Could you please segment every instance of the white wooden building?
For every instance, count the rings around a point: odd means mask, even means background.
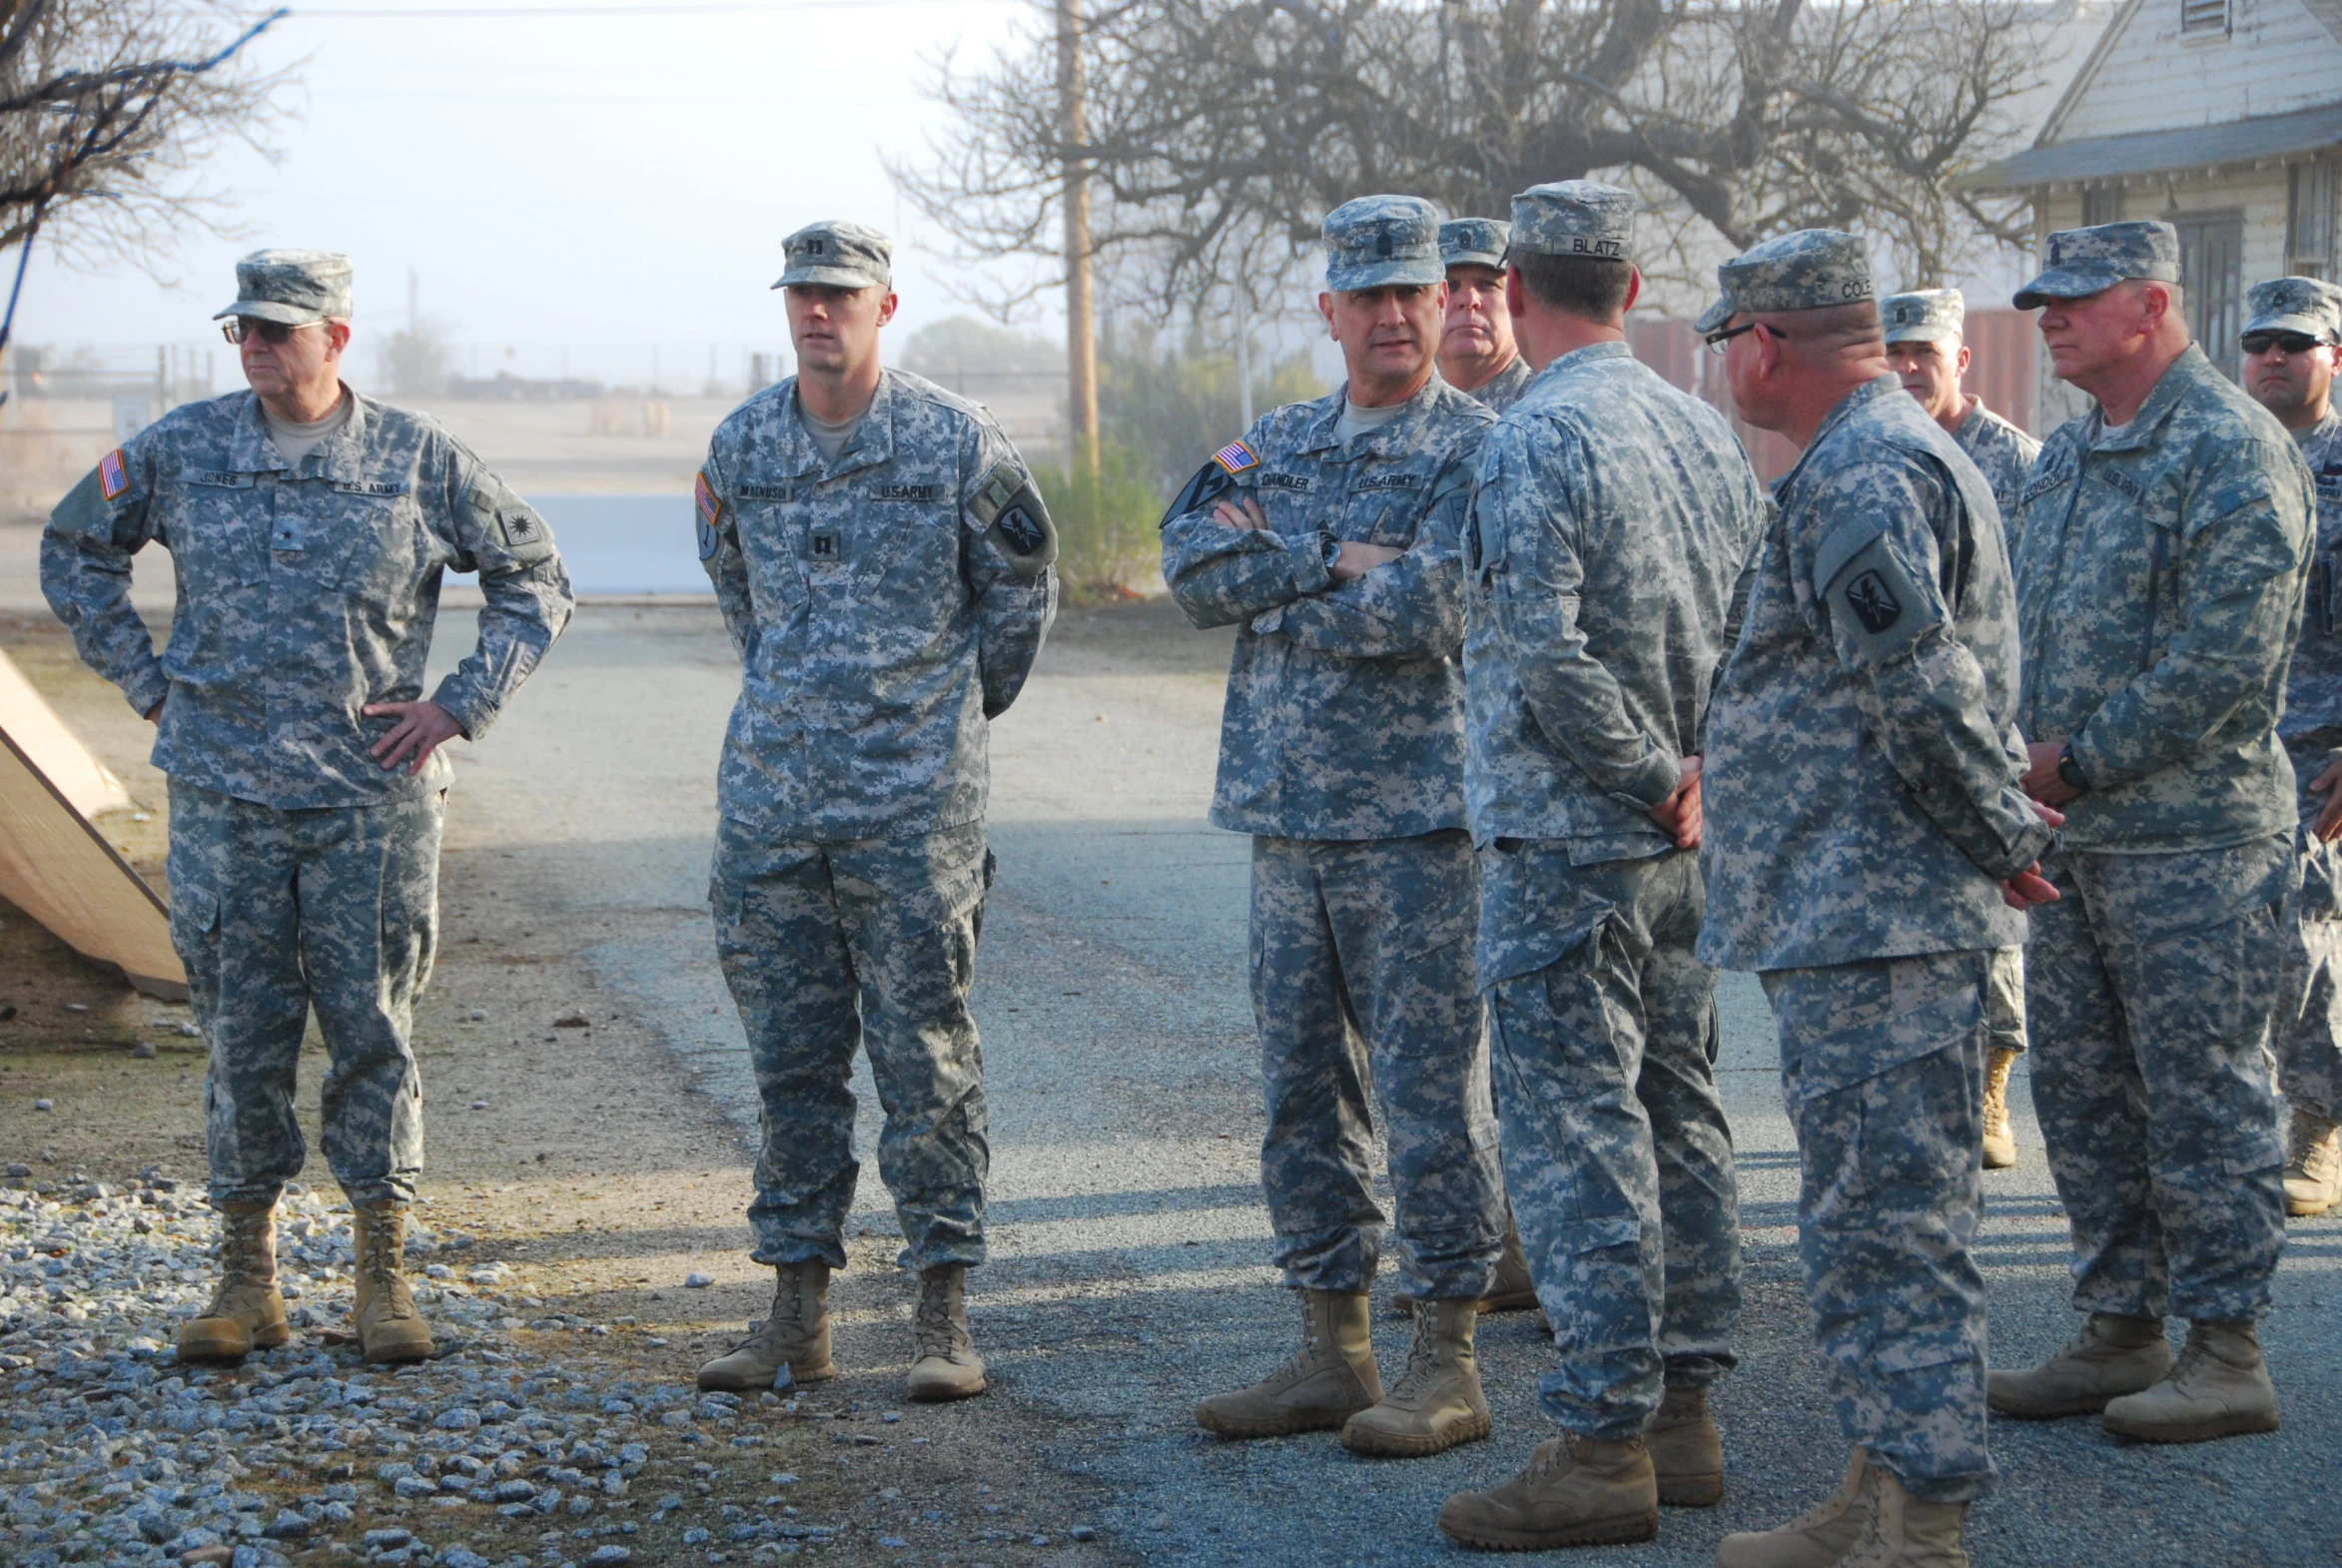
[[[2244,292],[2253,282],[2290,273],[2342,280],[2338,218],[2342,181],[2342,0],[2126,0],[2050,112],[2033,146],[1966,178],[1971,189],[2024,195],[2030,202],[2038,248],[2050,231],[2122,219],[2163,219],[2179,230],[2186,306],[2194,336],[2217,365],[2236,375]],[[2048,379],[2042,357],[2041,422],[2081,410],[2080,395]]]

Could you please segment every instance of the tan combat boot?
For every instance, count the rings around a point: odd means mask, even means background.
[[[2113,1400],[2104,1406],[2103,1425],[2108,1432],[2150,1442],[2194,1442],[2248,1433],[2274,1431],[2280,1427],[2277,1400],[2252,1323],[2217,1323],[2198,1320],[2191,1324],[2189,1337],[2177,1361],[2167,1375],[2146,1390]]]
[[[1443,1532],[1465,1546],[1491,1550],[1544,1550],[1568,1546],[1630,1543],[1652,1539],[1658,1528],[1658,1498],[1652,1462],[1641,1440],[1608,1441],[1573,1435],[1537,1444],[1527,1470],[1491,1491],[1451,1494],[1436,1521]]]
[[[1839,1559],[1836,1568],[1968,1568],[1961,1541],[1961,1529],[1967,1503],[1929,1503],[1911,1496],[1896,1477],[1882,1470],[1878,1474],[1876,1503],[1868,1526],[1851,1551]]]
[[[291,1335],[276,1278],[274,1204],[220,1204],[221,1226],[219,1281],[213,1299],[202,1315],[181,1324],[175,1351],[181,1360],[237,1359],[253,1351],[284,1345]]]
[[[1378,1402],[1350,1417],[1340,1431],[1343,1446],[1358,1454],[1393,1457],[1426,1456],[1488,1435],[1493,1425],[1476,1370],[1474,1336],[1479,1305],[1473,1299],[1428,1301],[1419,1305],[1405,1372]]]
[[[2342,1125],[2297,1108],[2292,1113],[2289,1144],[2292,1153],[2283,1175],[2286,1214],[2301,1217],[2324,1215],[2342,1200]]]
[[[914,1324],[916,1356],[907,1377],[906,1394],[913,1400],[927,1402],[956,1400],[979,1395],[987,1391],[986,1366],[976,1352],[965,1314],[965,1264],[952,1263],[923,1270],[920,1274],[921,1291]]]
[[[1717,1568],[1830,1568],[1841,1561],[1868,1532],[1877,1507],[1886,1472],[1868,1464],[1866,1450],[1856,1448],[1839,1489],[1811,1511],[1772,1531],[1730,1533],[1718,1544]]]
[[[1246,1388],[1205,1398],[1195,1408],[1198,1425],[1224,1438],[1256,1438],[1343,1427],[1350,1417],[1380,1401],[1383,1392],[1373,1352],[1368,1319],[1368,1296],[1363,1292],[1300,1291],[1303,1316],[1303,1342],[1296,1354],[1264,1379]]]
[[[835,1377],[826,1301],[830,1270],[825,1260],[818,1258],[799,1263],[776,1265],[776,1294],[766,1320],[751,1324],[749,1335],[725,1354],[700,1366],[696,1385],[704,1390],[757,1391],[773,1389],[785,1366],[791,1383],[812,1383]]]
[[[1989,1054],[1982,1106],[1981,1164],[1984,1170],[2011,1169],[2018,1161],[2009,1118],[2007,1096],[2009,1076],[2017,1054],[2012,1048],[1994,1047]]]
[[[2049,1419],[2104,1411],[2109,1400],[2149,1388],[2170,1371],[2172,1359],[2161,1320],[2093,1312],[2071,1341],[2039,1366],[2023,1370],[1987,1372],[1987,1403],[1992,1412],[2021,1419]]]
[[[353,1207],[353,1230],[356,1254],[353,1315],[366,1363],[410,1362],[427,1359],[434,1351],[430,1333],[416,1306],[401,1271],[404,1209],[394,1204]]]
[[[1723,1496],[1723,1463],[1719,1429],[1708,1411],[1706,1386],[1667,1388],[1660,1407],[1643,1435],[1656,1474],[1658,1499],[1664,1505],[1682,1507],[1711,1507]]]
[[[1539,1303],[1519,1235],[1508,1209],[1507,1223],[1499,1260],[1486,1293],[1479,1299],[1478,1310],[1482,1313],[1496,1313],[1537,1308]],[[1398,1315],[1411,1315],[1421,1305],[1418,1297],[1406,1292],[1398,1292],[1391,1297],[1391,1310]]]

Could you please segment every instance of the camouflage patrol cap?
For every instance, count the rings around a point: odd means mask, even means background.
[[[817,286],[845,289],[891,288],[891,240],[877,229],[850,221],[834,220],[813,223],[788,236],[784,242],[786,271],[772,287]]]
[[[1964,322],[1964,297],[1958,289],[1947,289],[1908,292],[1891,296],[1881,306],[1886,343],[1929,343],[1959,335]]]
[[[2129,279],[2176,283],[2180,281],[2178,236],[2172,225],[2158,221],[2125,221],[2052,233],[2047,237],[2045,264],[2041,273],[2019,290],[2012,300],[2016,310],[2031,310],[2054,300],[2082,299]]]
[[[1825,308],[1875,299],[1875,288],[1867,244],[1857,235],[1833,230],[1803,230],[1769,239],[1718,268],[1721,298],[1696,320],[1695,330],[1702,334],[1712,333],[1737,313],[1764,314]]]
[[[2246,297],[2251,316],[2242,333],[2299,333],[2326,345],[2342,344],[2342,289],[2323,281],[2302,277],[2286,277],[2255,284]]]
[[[327,319],[347,320],[352,314],[353,262],[344,254],[274,247],[249,254],[236,263],[239,296],[235,303],[215,315],[214,319],[245,318],[300,327]]]
[[[1438,245],[1443,266],[1476,265],[1498,270],[1502,267],[1512,225],[1502,221],[1478,218],[1464,218],[1440,224],[1438,231]]]
[[[1551,256],[1626,261],[1635,214],[1642,203],[1632,192],[1596,181],[1571,180],[1535,186],[1511,199],[1514,245],[1518,250]]]
[[[1436,285],[1446,281],[1439,245],[1439,219],[1431,204],[1417,197],[1378,194],[1346,202],[1327,215],[1322,226],[1327,255],[1326,287],[1331,291],[1348,292],[1398,285]]]

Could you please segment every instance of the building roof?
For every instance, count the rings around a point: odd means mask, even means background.
[[[2222,123],[2032,147],[1957,179],[1959,188],[1977,192],[2005,192],[2054,183],[2097,180],[2167,170],[2221,165],[2342,145],[2342,102],[2294,112]]]

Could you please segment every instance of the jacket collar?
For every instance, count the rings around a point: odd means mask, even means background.
[[[1344,444],[1336,430],[1347,399],[1347,383],[1320,403],[1295,450],[1304,453],[1338,450],[1349,456],[1387,456],[1407,452],[1419,444],[1419,431],[1428,417],[1448,395],[1467,395],[1453,392],[1435,370],[1422,388],[1403,405],[1403,411],[1379,427]]]
[[[356,482],[366,478],[366,440],[375,404],[343,384],[344,394],[350,401],[350,417],[297,464],[289,462],[270,437],[263,404],[256,393],[247,389],[235,416],[231,441],[232,471],[320,476],[339,482]]]
[[[1896,376],[1886,373],[1848,393],[1825,417],[1796,463],[1775,482],[1773,488],[1776,496],[1785,496],[1802,474],[1804,468],[1838,425],[1852,418],[1881,398],[1889,395],[1908,396]]]
[[[2219,374],[2192,342],[2164,373],[2118,436],[2101,444],[2097,438],[2104,425],[2103,410],[2093,403],[2088,431],[2090,449],[2100,451],[2130,451],[2152,445],[2160,426],[2183,396],[2206,379]]]
[[[788,398],[786,426],[789,449],[782,455],[782,470],[792,477],[814,476],[832,478],[889,461],[893,454],[893,411],[898,400],[897,371],[884,370],[874,396],[848,442],[833,462],[824,456],[804,421],[803,406],[797,385],[793,381]]]

